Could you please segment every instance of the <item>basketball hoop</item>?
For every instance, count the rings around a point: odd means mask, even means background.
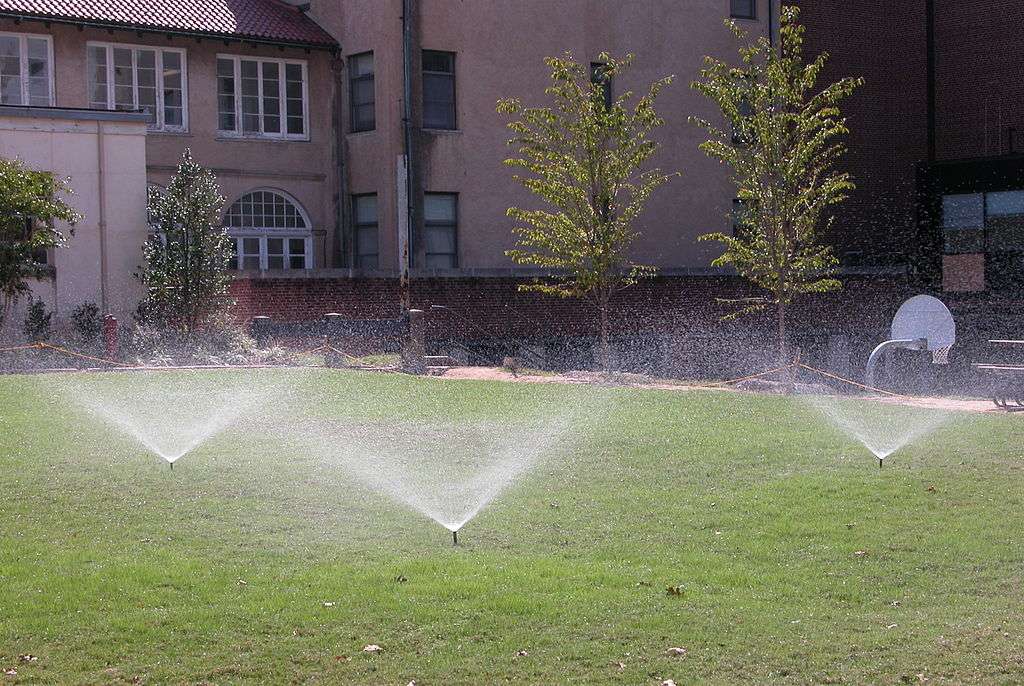
[[[949,357],[953,344],[932,350],[932,362],[936,365],[949,365]]]

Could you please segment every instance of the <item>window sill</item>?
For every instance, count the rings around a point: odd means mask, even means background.
[[[345,135],[348,137],[363,137],[377,133],[377,129],[369,129],[371,130],[359,131],[350,131]]]
[[[160,130],[151,129],[147,129],[147,136],[166,136],[176,138],[190,138],[195,137],[188,131]]]
[[[421,132],[434,135],[460,135],[464,132],[460,129],[443,129],[425,128],[421,128]]]
[[[730,15],[730,19],[734,21],[739,21],[755,23],[760,21],[758,17],[754,17],[734,16]]]
[[[251,136],[229,135],[220,132],[215,135],[214,141],[223,142],[251,142],[281,144],[294,143],[309,143],[311,138],[282,138],[263,136]]]

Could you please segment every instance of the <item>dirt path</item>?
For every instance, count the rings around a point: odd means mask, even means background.
[[[446,371],[441,378],[455,380],[479,380],[524,383],[547,383],[577,385],[591,385],[642,388],[677,391],[711,390],[727,392],[752,393],[758,392],[728,386],[700,385],[653,378],[635,374],[617,374],[611,379],[602,374],[594,372],[571,372],[564,374],[524,374],[514,375],[504,368],[490,367],[457,367]],[[868,400],[889,404],[917,407],[937,410],[979,413],[1006,413],[988,400],[935,397],[924,397],[872,395],[862,397]]]

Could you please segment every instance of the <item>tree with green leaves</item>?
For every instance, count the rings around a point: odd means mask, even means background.
[[[49,172],[31,169],[20,161],[0,158],[0,325],[20,298],[30,291],[30,280],[44,278],[49,275],[49,267],[40,257],[49,249],[64,246],[68,237],[62,227],[72,227],[81,219],[81,215],[63,199],[73,194],[68,181],[61,179]]]
[[[186,333],[192,333],[228,307],[227,293],[230,282],[229,265],[232,255],[231,240],[221,221],[221,211],[225,202],[214,174],[194,160],[187,149],[166,189],[151,187],[148,196],[148,206],[151,235],[142,248],[145,264],[135,275],[147,290],[136,315],[141,321],[163,327],[177,328]]]
[[[546,203],[545,209],[509,208],[507,215],[517,221],[518,246],[506,253],[518,264],[544,268],[550,274],[520,289],[589,300],[597,309],[600,317],[599,350],[601,368],[609,367],[609,304],[615,293],[656,272],[653,267],[632,262],[628,251],[639,234],[636,224],[651,194],[672,176],[645,165],[660,147],[650,136],[665,122],[655,111],[655,102],[661,91],[673,81],[671,76],[656,81],[639,97],[629,90],[613,97],[611,87],[629,68],[633,60],[632,54],[620,59],[602,53],[599,68],[593,71],[570,56],[545,58],[551,81],[545,92],[553,102],[551,107],[527,107],[518,99],[500,100],[497,112],[516,118],[507,125],[513,134],[507,145],[516,148],[518,156],[505,161],[506,165],[527,172],[513,178]]]
[[[747,34],[732,22],[726,22],[742,43],[739,67],[707,56],[700,77],[691,86],[715,103],[722,112],[725,126],[698,118],[690,119],[708,132],[710,138],[700,146],[706,154],[731,168],[740,210],[735,235],[712,233],[699,238],[721,242],[726,250],[712,264],[734,267],[740,275],[764,291],[764,297],[748,302],[735,316],[772,307],[776,309],[780,364],[788,363],[787,309],[798,295],[839,290],[842,284],[834,277],[838,262],[830,247],[821,243],[820,236],[834,221],[829,209],[843,201],[854,187],[849,174],[836,170],[845,148],[839,139],[849,131],[838,105],[862,84],[862,78],[844,78],[820,88],[816,84],[829,55],[824,53],[806,62],[803,53],[804,27],[799,24],[799,9],[789,6],[783,8],[778,48],[763,36],[749,43]]]

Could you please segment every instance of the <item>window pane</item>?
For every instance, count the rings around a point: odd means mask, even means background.
[[[164,125],[170,127],[184,127],[183,116],[183,78],[182,57],[180,53],[164,51],[162,55],[163,65],[163,87]]]
[[[104,47],[90,46],[88,50],[88,63],[90,108],[103,109],[109,108],[107,88],[107,51]]]
[[[259,80],[258,62],[242,59],[241,64],[242,125],[243,133],[257,133],[261,132],[260,121]]]
[[[114,79],[114,105],[116,109],[129,110],[136,109],[134,94],[133,51],[129,49],[119,48],[113,48]]]
[[[439,51],[423,51],[423,72],[429,72],[454,73],[454,53]]]
[[[16,36],[0,36],[0,103],[16,105],[24,104],[23,93],[23,84],[20,76],[21,72],[20,41]]]
[[[377,195],[364,195],[355,197],[355,221],[359,224],[377,224]]]
[[[218,126],[220,131],[237,131],[236,126],[234,60],[218,59],[217,69],[218,79]]]
[[[47,106],[51,104],[50,83],[49,44],[46,40],[37,38],[26,38],[28,62],[28,88],[29,104],[36,106]]]
[[[984,197],[980,194],[960,194],[958,195],[947,195],[943,197],[943,228],[982,228],[984,224]]]
[[[730,0],[730,16],[738,18],[755,18],[756,0]]]
[[[303,79],[303,70],[301,65],[287,64],[285,68],[286,84],[286,94],[287,134],[300,135],[305,134],[304,109],[303,100],[304,96]]]
[[[156,56],[153,50],[137,50],[135,55],[136,63],[136,70],[135,75],[138,92],[138,107],[146,113],[149,123],[154,126],[157,122],[156,113]]]
[[[439,253],[454,254],[456,249],[455,236],[455,228],[453,224],[446,226],[428,226],[426,229],[426,249],[427,253]]]
[[[373,75],[374,69],[373,53],[363,53],[365,54],[356,55],[350,58],[349,62],[351,73],[354,77]]]
[[[263,132],[277,134],[281,132],[280,108],[280,69],[278,63],[265,62],[260,65],[262,69],[263,107]]]
[[[427,254],[425,262],[428,269],[436,269],[455,268],[457,265],[454,255],[436,254]]]
[[[442,222],[455,223],[456,219],[456,196],[453,194],[426,194],[424,198],[424,217],[427,222]]]
[[[455,129],[455,90],[454,77],[449,75],[429,74],[424,74],[423,78],[424,98],[424,127],[438,129]]]
[[[297,238],[299,239],[294,238],[288,240],[288,246],[289,254],[293,255],[304,256],[305,254],[305,247],[306,243],[305,239]]]
[[[1024,214],[1024,191],[1017,190],[1013,191],[988,193],[986,201],[986,211],[989,216],[1011,216]]]

